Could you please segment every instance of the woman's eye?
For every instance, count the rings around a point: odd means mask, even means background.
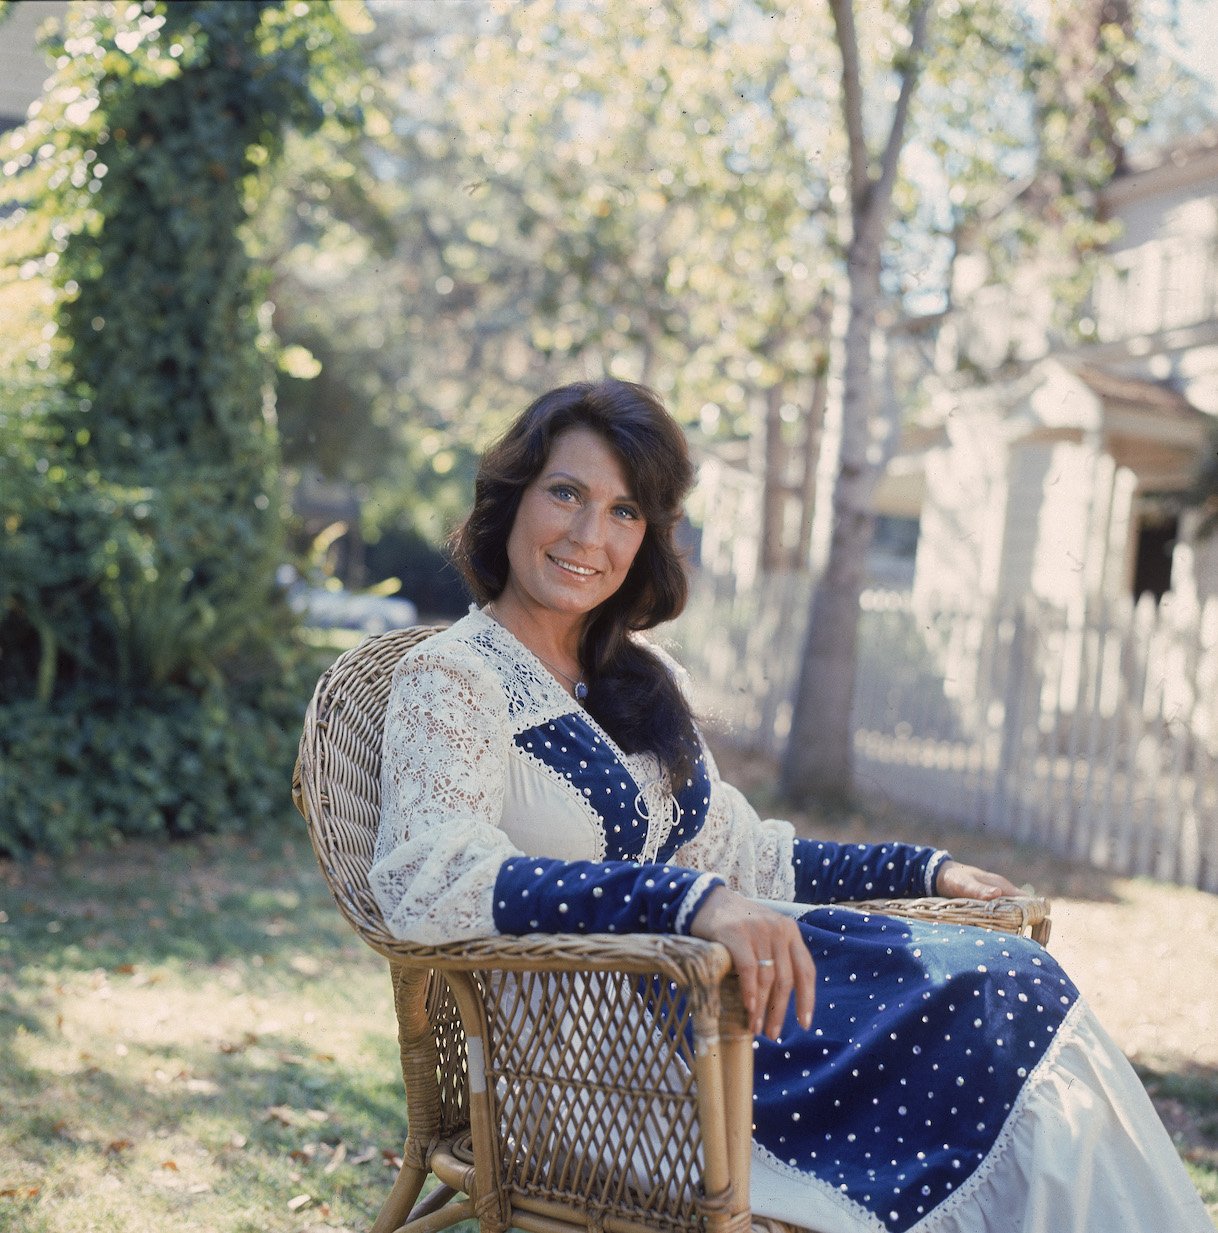
[[[566,485],[556,485],[549,490],[553,496],[562,501],[573,500],[577,499],[578,495],[574,489]]]
[[[641,513],[636,507],[630,506],[618,506],[616,509],[617,516],[621,517],[627,520],[634,521],[641,518]]]

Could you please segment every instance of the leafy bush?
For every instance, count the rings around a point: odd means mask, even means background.
[[[5,138],[0,260],[0,554],[0,850],[66,847],[89,835],[187,831],[239,823],[283,806],[288,750],[303,701],[292,617],[273,580],[284,551],[265,276],[254,268],[242,231],[287,127],[316,128],[359,83],[344,67],[345,33],[335,9],[271,0],[238,4],[145,0],[129,5],[78,3],[68,8],[49,89],[25,126]]]
[[[265,693],[248,700],[227,688],[192,690],[173,688],[159,691],[155,699],[133,699],[82,690],[59,699],[52,708],[30,701],[0,705],[0,849],[15,854],[34,849],[61,853],[86,842],[113,840],[125,836],[167,833],[173,835],[238,828],[284,814],[300,716],[298,695],[271,706]]]

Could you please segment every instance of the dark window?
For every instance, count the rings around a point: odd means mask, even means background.
[[[1142,522],[1138,534],[1132,595],[1136,598],[1149,591],[1158,601],[1170,587],[1172,553],[1179,531],[1177,517]]]
[[[919,533],[919,519],[913,518],[879,515],[876,519],[872,550],[886,556],[912,560],[915,556]]]

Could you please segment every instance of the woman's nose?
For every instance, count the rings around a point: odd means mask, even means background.
[[[569,533],[573,542],[585,546],[596,547],[604,542],[604,518],[601,512],[591,505],[585,505],[574,520]]]

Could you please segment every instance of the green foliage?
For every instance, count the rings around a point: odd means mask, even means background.
[[[265,690],[245,699],[237,691],[219,686],[198,691],[170,686],[145,699],[85,689],[61,696],[51,708],[31,701],[0,705],[0,850],[15,854],[34,849],[61,853],[87,841],[104,841],[132,835],[180,834],[242,828],[283,812],[299,720],[299,694],[273,699]]]
[[[365,50],[377,71],[358,95],[369,122],[357,139],[331,125],[290,143],[256,225],[258,252],[272,272],[276,331],[318,359],[320,375],[280,381],[280,421],[288,463],[360,485],[365,540],[408,527],[438,544],[469,501],[470,460],[537,389],[604,370],[656,384],[685,423],[716,440],[754,435],[765,404],[777,396],[787,463],[804,457],[815,384],[827,365],[828,327],[849,233],[843,132],[837,105],[840,71],[828,6],[756,0],[677,0],[648,8],[532,0],[526,5],[379,4]],[[1055,0],[1041,10],[994,0],[938,4],[884,256],[886,317],[950,308],[956,255],[982,251],[996,280],[1049,251],[1065,302],[1075,306],[1088,290],[1090,271],[1076,261],[1106,235],[1088,215],[1090,189],[1112,164],[1112,142],[1074,157],[1069,144],[1099,111],[1102,131],[1123,140],[1162,94],[1124,73],[1135,51],[1140,72],[1156,19],[1140,20],[1132,40],[1119,27],[1102,31],[1085,109],[1073,102],[1092,72],[1057,34],[1073,10],[1103,7]],[[857,4],[874,142],[907,49],[907,0]],[[929,387],[915,378],[900,391],[913,404]]]
[[[761,404],[778,389],[792,446],[825,361],[827,338],[817,306],[841,284],[848,224],[844,138],[836,104],[840,68],[827,6],[688,0],[653,6],[643,22],[631,5],[578,6],[534,0],[525,6],[381,5],[368,49],[380,73],[365,103],[377,119],[374,146],[298,144],[260,229],[276,274],[277,327],[322,360],[322,376],[290,391],[292,461],[370,485],[370,532],[407,522],[437,540],[468,496],[462,465],[519,408],[524,391],[603,370],[655,383],[685,422],[721,439],[755,433]],[[1138,96],[1126,70],[1140,42],[1109,22],[1087,64],[1085,45],[1064,54],[1058,34],[1072,5],[1054,3],[1048,16],[997,0],[935,6],[931,42],[884,260],[890,313],[938,311],[948,306],[956,252],[982,248],[999,278],[1069,230],[1058,270],[1070,274],[1071,304],[1088,288],[1073,258],[1104,238],[1088,216],[1090,190],[1113,166],[1113,143],[1077,149],[1093,115],[1109,137],[1128,134]],[[885,100],[906,53],[907,3],[857,4],[868,91]],[[1098,76],[1083,106],[1074,104],[1093,69]],[[866,117],[877,130],[887,102]],[[1036,200],[1018,190],[1036,183]]]
[[[0,848],[73,842],[78,834],[210,826],[264,802],[267,774],[281,775],[274,699],[292,660],[292,621],[273,579],[283,553],[278,449],[272,399],[273,347],[263,300],[266,281],[248,254],[243,228],[259,197],[260,170],[279,154],[288,128],[316,129],[338,110],[354,117],[346,33],[331,7],[275,3],[146,3],[121,6],[88,2],[70,7],[57,43],[54,78],[27,125],[5,139],[6,200],[16,207],[0,226],[0,309],[13,324],[0,348],[0,681],[6,699],[5,790],[24,802],[6,800]]]

